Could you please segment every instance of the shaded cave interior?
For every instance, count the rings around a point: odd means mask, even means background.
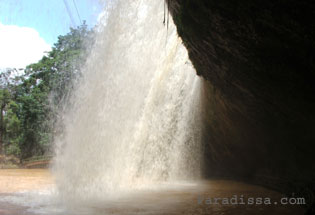
[[[315,2],[310,0],[267,0],[263,1],[255,0],[234,1],[230,0],[170,0],[166,2],[177,27],[177,31],[188,51],[191,60],[198,74],[205,79],[203,86],[203,102],[205,157],[204,173],[207,178],[215,177],[239,180],[262,185],[290,195],[294,193],[307,199],[308,214],[314,213],[315,179],[315,24]]]

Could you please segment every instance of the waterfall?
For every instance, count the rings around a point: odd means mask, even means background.
[[[171,19],[168,28],[163,24],[164,10],[164,1],[158,0],[118,0],[108,2],[102,19],[103,27],[99,27],[95,44],[85,66],[82,68],[83,76],[71,99],[73,104],[63,116],[63,121],[65,128],[63,134],[58,137],[56,143],[56,155],[53,168],[56,174],[57,185],[60,193],[65,197],[81,199],[102,198],[110,193],[141,189],[149,189],[158,184],[197,180],[201,174],[201,133],[200,100],[201,82],[189,60],[187,52],[176,32],[176,27]]]

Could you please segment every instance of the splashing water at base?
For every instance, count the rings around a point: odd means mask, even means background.
[[[62,196],[68,199],[83,200],[103,198],[112,193],[123,192],[140,188],[153,189],[155,185],[181,180],[191,180],[200,178],[201,160],[200,129],[199,104],[200,82],[188,58],[187,52],[177,34],[175,26],[171,20],[168,29],[163,24],[164,11],[163,13],[164,1],[152,1],[138,0],[122,1],[111,1],[107,8],[104,28],[99,30],[95,45],[85,67],[82,80],[72,99],[74,105],[65,116],[65,130],[63,136],[57,144],[57,154],[54,168],[57,175],[57,184]]]
[[[117,198],[110,197],[102,200],[98,199],[94,199],[94,201],[80,202],[80,204],[73,204],[70,202],[62,202],[58,195],[55,195],[53,187],[51,187],[53,180],[50,176],[48,170],[21,169],[5,170],[0,170],[0,215],[7,215],[19,214],[28,215],[44,214],[51,215],[130,215],[134,214],[151,215],[163,215],[168,214],[189,215],[194,214],[198,215],[209,214],[215,215],[230,214],[257,214],[261,215],[268,214],[284,214],[289,215],[304,214],[303,209],[296,205],[266,205],[260,204],[248,205],[244,204],[236,205],[214,204],[207,203],[206,199],[221,198],[231,198],[234,194],[239,197],[243,196],[246,203],[246,195],[257,198],[268,197],[275,201],[280,199],[282,195],[273,191],[260,187],[237,182],[220,180],[200,181],[197,183],[171,183],[162,187],[163,189],[148,190],[148,189],[135,190]],[[11,190],[19,191],[14,193],[5,193]],[[21,189],[27,189],[22,192]]]

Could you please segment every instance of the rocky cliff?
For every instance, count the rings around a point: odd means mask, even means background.
[[[314,213],[315,178],[315,26],[315,2],[311,0],[244,0],[240,1],[226,0],[168,0],[167,4],[175,22],[179,34],[188,50],[190,58],[194,65],[198,74],[206,80],[204,84],[205,130],[204,139],[206,144],[205,157],[205,171],[206,177],[227,177],[264,185],[281,191],[289,195],[293,194],[306,197],[309,215]]]

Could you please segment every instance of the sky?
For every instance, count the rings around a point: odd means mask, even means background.
[[[78,26],[85,20],[89,27],[94,26],[97,22],[99,14],[102,12],[103,6],[100,0],[0,0],[0,68],[23,68],[27,65],[36,62],[41,59],[44,53],[50,50],[54,43],[56,43],[59,35],[64,35],[68,33],[70,26],[74,28]]]

